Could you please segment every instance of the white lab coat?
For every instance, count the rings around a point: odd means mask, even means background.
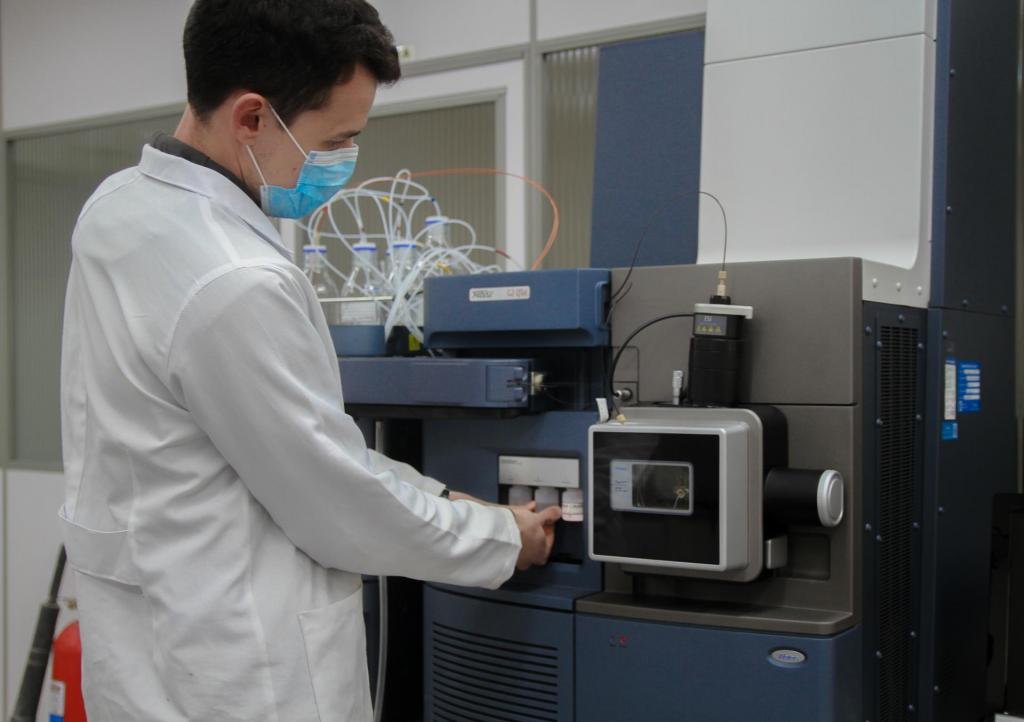
[[[86,706],[90,722],[371,720],[360,573],[383,574],[495,588],[511,575],[521,544],[510,511],[438,498],[442,485],[367,449],[358,428],[343,409],[338,364],[314,290],[288,254],[273,226],[248,196],[222,174],[146,146],[139,166],[108,178],[85,205],[76,228],[66,302],[62,366],[62,424],[67,495],[60,515],[79,597]]]

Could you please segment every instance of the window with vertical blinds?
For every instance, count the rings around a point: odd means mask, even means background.
[[[594,165],[595,128],[599,47],[594,46],[549,53],[544,56],[544,183],[559,204],[561,226],[557,242],[544,262],[545,268],[562,268],[585,267],[589,265]],[[545,204],[543,212],[544,228],[550,228],[551,211]]]
[[[60,349],[64,294],[71,259],[70,238],[82,205],[105,176],[138,163],[143,144],[156,130],[172,131],[181,115],[175,114],[151,119],[13,140],[8,147],[9,228],[8,233],[10,268],[9,286],[11,347],[11,456],[13,465],[53,465],[61,462],[59,395]]]

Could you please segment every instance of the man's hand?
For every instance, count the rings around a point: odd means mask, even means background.
[[[528,505],[508,507],[513,511],[521,536],[522,546],[517,562],[517,569],[523,571],[533,566],[546,564],[554,542],[554,524],[561,518],[561,509],[557,506],[551,506],[539,513],[535,513],[536,503],[531,501]]]

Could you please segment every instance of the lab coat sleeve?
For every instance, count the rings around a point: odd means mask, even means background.
[[[511,575],[522,543],[511,511],[464,501],[450,502],[401,479],[416,473],[408,466],[404,472],[371,456],[355,421],[344,412],[330,354],[310,318],[310,297],[287,268],[268,266],[235,268],[209,282],[189,300],[179,317],[169,346],[167,376],[169,387],[252,493],[295,545],[323,566],[369,574],[398,575],[430,581],[496,588]]]
[[[410,465],[392,459],[372,449],[368,449],[370,469],[376,473],[389,471],[402,481],[412,485],[426,493],[438,496],[446,487],[444,483],[420,473]]]

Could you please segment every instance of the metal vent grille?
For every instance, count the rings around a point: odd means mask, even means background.
[[[879,440],[879,517],[878,600],[880,660],[878,668],[879,712],[881,722],[893,722],[906,719],[912,700],[912,690],[913,554],[912,528],[914,508],[916,408],[918,381],[918,330],[913,328],[882,326],[879,364],[879,417],[881,421]]]
[[[469,632],[435,622],[432,627],[433,720],[440,722],[533,722],[559,719],[559,660],[557,648]]]

